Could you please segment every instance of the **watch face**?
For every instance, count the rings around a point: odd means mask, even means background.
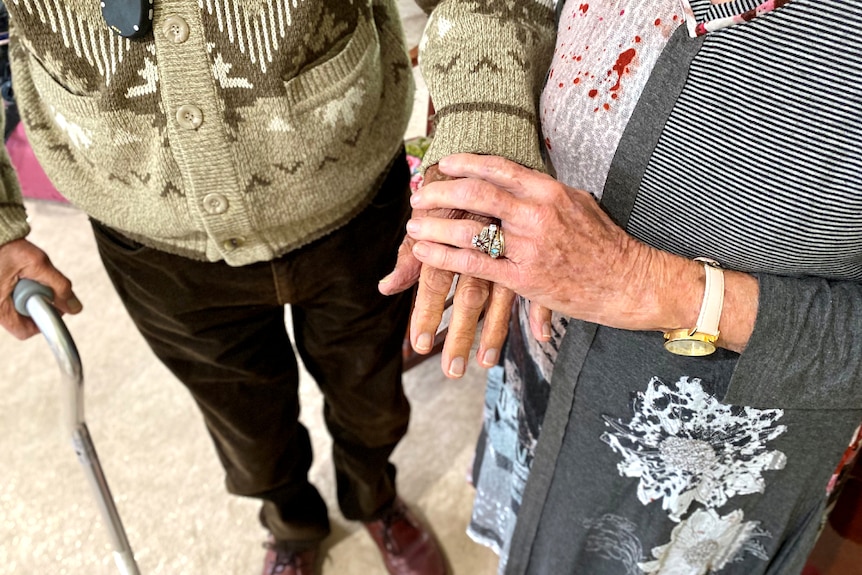
[[[665,349],[670,352],[678,355],[689,356],[704,356],[712,354],[716,348],[714,344],[710,342],[697,339],[691,339],[683,338],[667,341],[664,345]]]

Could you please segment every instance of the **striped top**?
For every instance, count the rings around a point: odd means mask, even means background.
[[[862,280],[862,44],[858,40],[862,26],[862,2],[799,0],[753,21],[710,34],[692,64],[689,79],[671,115],[649,165],[629,223],[630,231],[650,244],[692,257],[708,253],[733,269],[774,273],[816,275],[844,279]]]
[[[734,269],[793,275],[813,275],[849,279],[862,279],[862,128],[862,45],[857,41],[862,27],[862,2],[796,0],[753,19],[709,33],[691,66],[687,82],[649,163],[629,223],[629,231],[651,245],[690,257],[707,255]],[[672,30],[684,24],[686,14],[700,23],[722,20],[758,7],[762,1],[750,0],[713,4],[707,0],[682,2],[692,8],[688,15],[677,0],[650,3],[627,2],[622,12],[616,3],[567,6],[563,13],[551,78],[542,97],[543,131],[557,175],[567,183],[600,195],[616,145],[658,53]],[[595,23],[612,17],[630,22],[629,34],[616,22],[619,52],[605,57],[606,74],[585,72],[586,45],[566,45],[567,39],[583,39],[583,30],[562,32],[593,16],[592,35],[603,33]],[[615,68],[629,49],[634,55]]]

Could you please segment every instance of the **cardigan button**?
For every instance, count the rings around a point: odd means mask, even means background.
[[[200,127],[203,122],[203,114],[199,107],[187,104],[179,107],[176,113],[176,119],[181,128],[185,130],[195,130]]]
[[[209,215],[217,215],[225,213],[229,206],[229,201],[224,195],[217,193],[210,193],[205,196],[202,201],[204,209]]]
[[[187,40],[189,36],[189,27],[187,22],[182,18],[175,15],[167,17],[162,28],[162,31],[165,37],[170,41],[177,44],[181,44]]]
[[[245,242],[244,238],[239,237],[237,238],[231,238],[225,241],[223,244],[225,251],[230,252],[243,246]]]

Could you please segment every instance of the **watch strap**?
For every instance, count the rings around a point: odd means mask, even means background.
[[[703,333],[717,338],[719,334],[719,323],[723,307],[724,293],[725,289],[723,271],[715,260],[703,257],[699,257],[694,260],[703,263],[705,272],[705,284],[703,300],[698,318],[695,327],[691,329],[690,334]]]

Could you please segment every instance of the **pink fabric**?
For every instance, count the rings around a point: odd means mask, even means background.
[[[733,25],[750,21],[757,17],[788,4],[792,0],[767,0],[755,8],[745,12],[726,17],[703,22],[697,22],[690,4],[689,0],[681,0],[689,33],[693,37],[701,36]],[[730,0],[711,0],[713,4],[720,4]]]
[[[21,184],[22,192],[25,198],[58,201],[62,202],[66,201],[53,186],[36,158],[29,144],[22,124],[19,124],[5,144],[12,163],[16,170]]]

